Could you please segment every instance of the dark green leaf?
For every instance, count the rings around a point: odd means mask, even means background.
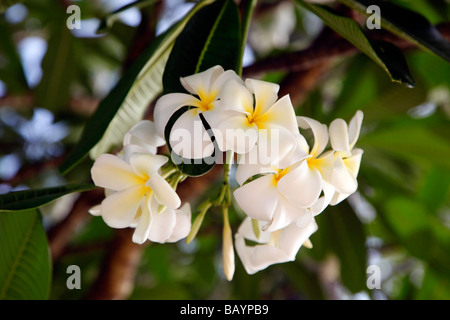
[[[4,19],[0,19],[0,55],[2,59],[6,60],[1,64],[0,69],[0,77],[1,81],[5,82],[9,93],[21,93],[25,91],[28,87],[23,68],[13,40],[11,31],[9,27]]]
[[[364,229],[361,222],[348,202],[345,201],[335,206],[328,207],[325,212],[316,218],[319,228],[317,232],[310,238],[313,245],[311,252],[317,250],[332,253],[339,259],[341,279],[344,286],[354,293],[359,292],[366,289],[366,254],[367,254],[365,246],[366,238]],[[316,242],[318,236],[321,240]],[[321,248],[317,248],[320,244]]]
[[[175,42],[172,52],[167,62],[163,77],[163,82],[164,94],[175,92],[186,92],[180,82],[180,77],[188,76],[205,70],[216,65],[221,65],[225,70],[229,69],[236,70],[238,66],[238,55],[240,47],[240,24],[239,20],[238,9],[234,2],[230,0],[218,0],[202,9],[191,19]]]
[[[444,274],[450,269],[450,236],[447,228],[440,223],[433,214],[428,211],[417,201],[402,197],[390,199],[386,204],[384,215],[393,231],[397,236],[399,240],[409,252],[410,254],[415,256],[428,262],[429,266],[435,270]]]
[[[367,8],[372,5],[376,5],[380,8],[381,16],[381,26],[395,33],[399,36],[407,39],[419,46],[437,55],[450,62],[450,44],[428,20],[420,14],[409,9],[392,3],[388,1],[378,0],[340,0],[344,3],[366,14]]]
[[[27,190],[11,192],[0,195],[0,212],[22,210],[26,210],[36,208],[55,200],[60,197],[70,193],[86,191],[95,188],[95,186],[86,184],[69,184],[64,186],[54,187],[42,189]]]
[[[338,15],[325,7],[311,4],[301,0],[296,0],[296,2],[317,15],[330,27],[350,42],[368,56],[386,71],[390,77],[392,81],[404,84],[410,87],[414,87],[415,83],[409,71],[404,57],[401,51],[392,44],[382,41],[375,41],[368,39],[357,22],[352,19]]]
[[[365,146],[374,147],[408,161],[413,161],[419,164],[427,166],[431,164],[437,165],[446,168],[450,168],[450,164],[448,160],[450,156],[450,147],[447,141],[421,125],[419,121],[414,125],[399,125],[383,129],[361,137],[357,143],[364,150]]]
[[[318,275],[310,270],[305,266],[298,263],[284,263],[279,265],[291,283],[297,288],[300,293],[300,298],[303,298],[313,300],[320,300],[324,299],[323,289],[320,282]],[[310,250],[308,249],[301,249],[298,255],[302,254],[304,250]]]
[[[37,210],[26,211],[7,213],[0,213],[0,300],[38,300],[47,299],[49,295],[51,276],[51,266],[47,240],[45,232],[42,225],[40,215]]]
[[[54,19],[50,27],[52,31],[48,45],[47,51],[42,63],[43,75],[42,79],[36,89],[35,93],[37,106],[48,109],[54,112],[59,109],[67,107],[70,93],[71,82],[75,75],[74,62],[75,58],[73,44],[74,39],[69,29],[61,26],[65,24],[65,16]]]
[[[202,9],[190,20],[175,42],[172,52],[167,62],[163,77],[164,94],[185,91],[180,82],[180,78],[200,72],[219,64],[226,70],[231,69],[237,71],[239,67],[239,55],[241,43],[239,13],[236,4],[230,0],[220,0]],[[185,159],[173,153],[168,143],[171,152],[173,161],[183,173],[192,176],[202,175],[213,168],[217,156],[216,152],[210,157],[195,161],[191,159]],[[186,109],[185,108],[178,111],[172,116],[165,129],[165,136],[167,141],[173,125]],[[205,130],[209,129],[208,123],[202,119]],[[218,149],[213,137],[211,137],[217,151]]]

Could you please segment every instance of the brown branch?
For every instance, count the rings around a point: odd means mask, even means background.
[[[244,68],[243,73],[244,77],[248,77],[271,71],[283,71],[298,72],[307,70],[338,57],[354,54],[359,50],[346,40],[338,36],[334,40],[327,42],[316,42],[308,48],[300,51],[290,52],[267,58],[256,62],[251,65]],[[373,39],[388,41],[394,44],[403,50],[409,50],[415,48],[415,45],[402,38],[383,30],[374,30],[368,33],[369,37]],[[436,26],[445,39],[450,40],[450,23],[444,23]]]
[[[87,299],[94,300],[121,300],[127,298],[134,288],[134,281],[137,269],[139,265],[143,249],[147,245],[139,245],[132,242],[132,236],[134,229],[127,228],[116,230],[113,240],[109,247],[107,254],[100,269],[99,275],[93,287],[87,297]]]
[[[329,59],[321,62],[309,68],[302,71],[290,71],[283,79],[280,84],[280,89],[279,96],[283,96],[288,93],[294,107],[299,106],[313,89],[314,89],[324,73],[327,71],[331,63]],[[312,47],[320,45],[323,43],[328,43],[336,41],[338,38],[337,34],[329,28],[324,28],[317,38],[312,44]]]
[[[48,231],[48,238],[50,250],[53,262],[56,262],[65,251],[70,241],[76,233],[87,221],[90,217],[88,210],[95,205],[99,204],[104,197],[104,193],[102,189],[95,189],[81,193],[80,197],[77,199],[68,215],[59,223]]]

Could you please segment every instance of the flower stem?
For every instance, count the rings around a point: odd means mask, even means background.
[[[192,225],[191,230],[189,234],[186,239],[186,244],[189,244],[195,237],[199,230],[204,218],[206,213],[212,205],[212,203],[208,198],[208,200],[202,203],[199,207],[199,213],[195,219]]]
[[[214,204],[217,206],[224,206],[228,207],[231,203],[231,192],[229,184],[229,179],[232,162],[233,156],[233,152],[231,151],[227,151],[226,156],[226,160],[224,166],[224,176],[221,190],[219,195],[217,199]]]

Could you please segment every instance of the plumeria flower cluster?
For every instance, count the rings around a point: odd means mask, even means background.
[[[234,71],[216,67],[179,79],[186,92],[170,93],[162,96],[156,103],[153,117],[155,122],[145,121],[139,122],[124,136],[123,149],[118,155],[105,154],[96,159],[92,169],[94,184],[105,188],[106,199],[100,205],[91,209],[92,214],[101,215],[106,223],[114,228],[135,227],[133,242],[142,243],[148,239],[155,242],[174,242],[186,237],[188,243],[195,236],[206,212],[212,206],[221,206],[224,218],[223,237],[223,267],[226,278],[231,280],[234,273],[234,248],[249,275],[275,264],[294,260],[301,246],[312,247],[310,236],[319,229],[314,218],[324,211],[328,205],[336,205],[356,191],[358,173],[363,151],[355,146],[362,126],[363,113],[358,110],[348,124],[342,119],[335,119],[329,127],[313,119],[296,115],[289,96],[278,97],[279,85],[256,79],[242,79]],[[176,185],[187,177],[172,159],[181,159],[190,163],[221,153],[228,155],[224,164],[224,182],[216,198],[207,200],[198,207],[200,212],[192,223],[189,204],[182,205],[176,193]],[[228,216],[228,209],[233,199],[246,215],[233,238]],[[235,157],[236,161],[235,179],[240,186],[231,192],[229,180],[230,168]],[[170,159],[157,153],[157,148],[167,143],[173,155]],[[307,132],[311,132],[314,140],[309,143],[305,137]]]
[[[166,167],[164,171],[162,167],[168,163],[168,157],[156,154],[157,148],[165,143],[164,139],[156,134],[154,123],[145,120],[138,123],[125,135],[122,152],[117,155],[103,154],[97,158],[91,170],[92,179],[96,185],[105,188],[106,197],[101,204],[90,209],[90,213],[94,215],[101,215],[106,224],[113,228],[135,228],[132,240],[136,243],[141,244],[148,240],[160,243],[175,242],[187,236],[190,230],[191,220],[191,210],[188,202],[181,207],[181,201],[174,189],[176,185],[182,178],[173,167]]]

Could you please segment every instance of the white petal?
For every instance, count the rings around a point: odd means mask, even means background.
[[[333,150],[340,152],[346,152],[346,153],[350,152],[350,148],[347,123],[342,119],[335,119],[330,125],[329,130],[331,146],[332,146]]]
[[[244,154],[253,149],[258,138],[258,129],[255,123],[249,123],[245,114],[234,111],[225,111],[222,115],[221,121],[216,123],[216,130],[213,130],[216,140],[221,151],[231,150],[235,153]]]
[[[323,181],[323,185],[322,186],[324,195],[319,198],[314,204],[311,208],[311,211],[314,216],[320,214],[331,202],[335,193],[335,188],[330,183]]]
[[[359,137],[361,127],[363,119],[364,116],[362,111],[360,110],[359,109],[351,120],[349,126],[349,137],[350,151],[354,146]]]
[[[190,231],[191,227],[191,209],[189,203],[185,203],[180,209],[175,211],[176,213],[176,224],[173,231],[171,235],[167,240],[167,242],[176,242],[182,239],[187,237]]]
[[[170,209],[177,209],[181,204],[180,199],[177,194],[170,185],[165,179],[158,175],[154,175],[149,178],[146,185],[150,187],[153,190],[156,201],[160,204],[166,206]]]
[[[349,194],[347,194],[336,192],[335,193],[331,201],[330,200],[330,205],[332,205],[333,206],[338,204],[344,200],[351,195]]]
[[[165,141],[163,137],[158,135],[156,128],[154,123],[148,120],[142,120],[132,127],[125,135],[123,141],[123,146],[132,145],[137,145],[149,150],[150,153],[155,153],[156,148],[165,144]]]
[[[255,175],[265,173],[275,173],[277,169],[270,165],[263,165],[258,162],[258,152],[257,148],[253,148],[249,153],[242,155],[238,157],[238,165],[235,174],[236,181],[242,186],[247,180]]]
[[[150,146],[142,146],[135,144],[130,144],[123,147],[122,152],[123,156],[122,157],[125,162],[130,163],[130,157],[134,154],[150,154],[155,155],[157,152],[157,148],[154,148]]]
[[[224,84],[218,96],[220,98],[220,102],[217,107],[223,110],[232,110],[246,114],[252,114],[253,112],[254,99],[252,94],[242,82],[238,80],[230,80]]]
[[[254,113],[257,115],[262,115],[275,103],[278,98],[279,85],[274,83],[253,79],[246,79],[245,83],[247,87],[255,96],[255,104]]]
[[[142,184],[142,179],[135,174],[128,163],[116,156],[109,154],[101,154],[95,161],[91,169],[91,175],[94,183],[97,186],[109,189],[116,191],[126,189],[130,187]]]
[[[173,114],[179,109],[184,106],[192,106],[198,104],[198,99],[188,94],[180,93],[171,93],[165,95],[158,99],[155,105],[154,114],[154,121],[158,135],[164,137],[164,133],[167,123]]]
[[[264,115],[259,118],[258,117],[258,121],[262,121],[265,123],[265,127],[268,128],[280,127],[285,128],[289,131],[295,136],[300,135],[298,128],[295,112],[290,99],[288,95],[285,95],[268,108],[264,114]]]
[[[346,194],[350,194],[356,191],[358,185],[355,177],[351,173],[346,166],[342,158],[338,157],[335,161],[335,163],[331,181],[337,192]]]
[[[239,76],[238,76],[234,70],[227,70],[221,74],[214,80],[212,84],[211,83],[210,91],[215,92],[219,92],[218,97],[220,97],[220,92],[222,91],[225,84],[226,83],[232,80],[243,84],[243,82]]]
[[[177,119],[173,126],[170,136],[170,144],[174,153],[184,158],[191,159],[201,159],[212,155],[214,151],[214,146],[210,138],[203,125],[196,108],[187,111]]]
[[[295,136],[288,130],[284,128],[278,127],[273,128],[265,129],[258,129],[258,140],[257,142],[259,162],[266,165],[273,165],[277,167],[281,167],[281,164],[285,158],[295,150],[297,146],[297,141]]]
[[[89,213],[94,216],[100,216],[101,214],[101,204],[99,205],[94,206],[89,209]]]
[[[132,241],[138,244],[141,244],[145,242],[148,238],[150,230],[151,224],[151,216],[150,212],[151,200],[151,196],[146,199],[147,200],[142,202],[141,207],[142,211],[141,216],[140,216],[135,230],[132,237]]]
[[[234,196],[241,209],[250,217],[254,219],[268,222],[272,220],[273,214],[277,204],[279,195],[275,185],[273,182],[273,175],[268,175],[259,178],[244,185],[234,191]]]
[[[332,179],[332,175],[334,168],[334,164],[336,160],[337,157],[335,152],[331,150],[322,154],[319,158],[314,161],[315,163],[315,168],[320,171],[323,180],[328,182],[331,183]]]
[[[356,148],[352,150],[352,156],[348,158],[344,159],[344,161],[345,165],[352,175],[352,176],[356,178],[358,174],[360,166],[363,150],[358,148]]]
[[[322,178],[318,170],[308,166],[307,161],[303,161],[301,165],[300,165],[290,172],[284,175],[278,182],[278,188],[285,198],[298,207],[307,208],[313,205],[319,197],[322,190]]]
[[[262,221],[255,220],[258,225],[259,232],[259,236],[257,239],[253,228],[253,223],[251,218],[247,217],[242,221],[242,222],[238,229],[238,233],[239,233],[245,236],[245,238],[251,241],[263,244],[269,242],[271,233],[269,232],[263,231],[262,228],[266,223]]]
[[[302,208],[295,206],[284,198],[285,197],[280,196],[277,206],[274,213],[273,218],[270,222],[263,227],[263,231],[271,232],[282,229],[286,227],[295,221],[301,219],[305,225],[313,218],[310,212]]]
[[[304,242],[308,240],[312,234],[318,230],[318,227],[314,219],[311,219],[307,225],[303,227],[299,227],[294,223],[285,228],[282,233],[279,240],[279,246],[285,253],[290,259],[294,260],[296,255]]]
[[[235,236],[235,245],[237,253],[245,269],[248,274],[253,274],[259,271],[264,269],[273,264],[288,261],[289,259],[284,252],[272,246],[267,244],[263,244],[254,246],[247,246],[245,242],[246,236],[238,232]]]
[[[317,229],[317,225],[313,219],[306,227],[302,228],[297,227],[295,222],[284,229],[277,231],[277,242],[275,245],[271,244],[264,244],[252,246],[247,246],[245,243],[245,239],[249,239],[251,232],[248,228],[243,228],[244,224],[248,226],[251,223],[248,217],[242,224],[235,236],[235,243],[237,252],[248,274],[253,274],[264,269],[273,264],[286,262],[295,260],[295,256],[302,245]]]
[[[181,83],[185,89],[189,91],[190,93],[198,95],[201,91],[205,92],[209,92],[211,88],[211,84],[225,71],[221,66],[215,66],[203,71],[190,76],[184,77],[180,79]]]
[[[152,217],[151,226],[149,234],[149,240],[160,243],[165,243],[169,239],[172,234],[176,224],[176,215],[175,210],[167,209],[158,215],[157,210],[152,209],[151,213]]]
[[[135,173],[146,180],[153,175],[158,174],[158,170],[166,163],[167,163],[168,159],[166,156],[136,153],[131,155],[129,160],[132,168]]]
[[[110,195],[102,201],[101,208],[102,216],[106,224],[113,228],[124,228],[130,226],[144,197],[146,190],[141,185],[136,187],[133,187],[120,191],[114,193]]]
[[[316,120],[306,117],[297,117],[297,122],[299,127],[305,129],[311,129],[314,137],[314,143],[313,147],[309,153],[315,157],[318,157],[323,151],[326,147],[328,143],[329,136],[328,135],[328,130],[326,125],[322,124]]]

